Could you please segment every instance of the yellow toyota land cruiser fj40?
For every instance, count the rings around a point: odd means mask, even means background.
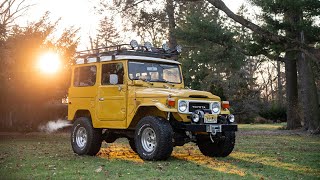
[[[169,49],[166,45],[161,48],[153,48],[149,42],[142,46],[135,41],[131,41],[131,43],[79,52],[77,58],[77,63],[72,66],[72,77],[68,97],[68,119],[73,122],[71,138],[71,144],[74,152],[80,155],[96,155],[99,151],[103,140],[110,144],[118,138],[126,137],[132,149],[144,160],[163,160],[169,158],[175,146],[181,146],[189,142],[195,142],[204,155],[212,157],[226,157],[232,152],[235,142],[235,133],[237,126],[234,122],[234,116],[229,113],[229,102],[223,101],[218,97],[208,92],[186,89],[183,80],[180,62],[169,59],[173,56],[177,56],[182,49],[178,45],[175,50]]]

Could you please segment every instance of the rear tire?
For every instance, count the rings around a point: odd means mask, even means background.
[[[142,159],[155,161],[158,160],[164,160],[170,157],[173,150],[173,145],[172,141],[173,135],[173,131],[171,126],[168,121],[162,118],[158,117],[150,116],[146,116],[140,120],[140,121],[137,125],[135,133],[135,144],[136,150],[138,154]]]
[[[101,147],[102,140],[101,135],[102,137],[102,133],[101,129],[98,129],[94,128],[92,124],[90,119],[86,117],[81,117],[77,119],[76,119],[73,125],[71,135],[71,142],[72,148],[75,153],[79,155],[88,155],[92,156],[96,155],[99,151]]]
[[[198,141],[197,144],[199,148],[199,149],[203,155],[211,157],[225,157],[229,155],[233,150],[235,143],[235,132],[233,131],[226,131],[228,132],[224,132],[225,139],[223,140],[212,142],[210,138],[209,137],[203,138],[198,138],[197,141]]]

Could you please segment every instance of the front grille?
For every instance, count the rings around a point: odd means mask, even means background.
[[[210,108],[210,104],[209,103],[197,102],[189,102],[189,112],[192,112],[198,109],[208,109]]]

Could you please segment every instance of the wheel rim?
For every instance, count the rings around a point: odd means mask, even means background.
[[[87,141],[87,133],[85,128],[83,127],[81,127],[77,130],[76,135],[76,141],[77,145],[80,149],[84,149],[85,145],[86,147]]]
[[[143,149],[148,152],[153,152],[155,149],[157,144],[156,141],[156,135],[153,129],[149,127],[145,129],[144,129],[141,136],[141,141]]]

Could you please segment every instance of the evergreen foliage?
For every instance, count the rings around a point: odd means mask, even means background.
[[[121,39],[120,34],[115,26],[115,22],[113,18],[108,18],[110,17],[105,16],[100,22],[98,30],[97,41],[97,42],[96,46],[110,46],[119,44]],[[99,47],[95,47],[97,48]]]
[[[305,129],[316,132],[319,131],[320,125],[319,92],[320,86],[316,83],[318,80],[317,71],[320,65],[317,61],[312,62],[314,59],[304,52],[299,50],[299,47],[293,43],[289,44],[281,43],[276,43],[263,39],[259,36],[255,38],[256,40],[256,47],[262,49],[263,47],[268,50],[261,54],[275,55],[279,56],[280,53],[285,53],[287,81],[288,86],[287,91],[288,128],[293,129],[300,126],[300,117],[302,117],[302,123]],[[316,21],[316,19],[320,17],[320,1],[316,0],[296,0],[292,1],[288,0],[275,1],[267,0],[251,0],[252,4],[262,8],[261,19],[264,23],[265,28],[274,33],[300,42],[312,47],[314,47],[319,43],[320,37],[320,28]],[[296,67],[297,66],[300,87],[299,102],[297,98],[298,94],[297,85],[295,77],[297,76]],[[298,101],[302,110],[300,116],[298,114]]]
[[[182,54],[181,60],[183,67],[185,83],[189,88],[209,91],[219,96],[224,100],[231,100],[232,110],[234,114],[238,115],[237,117],[240,122],[247,118],[252,119],[258,114],[259,98],[259,93],[255,88],[251,87],[255,80],[248,70],[247,67],[250,62],[242,52],[239,47],[241,43],[236,41],[240,34],[230,30],[230,27],[225,26],[224,19],[217,11],[206,3],[200,4],[201,3],[194,4],[192,3],[185,5],[184,9],[186,9],[186,19],[181,21],[178,26],[176,33],[178,40],[187,48],[186,52]]]

